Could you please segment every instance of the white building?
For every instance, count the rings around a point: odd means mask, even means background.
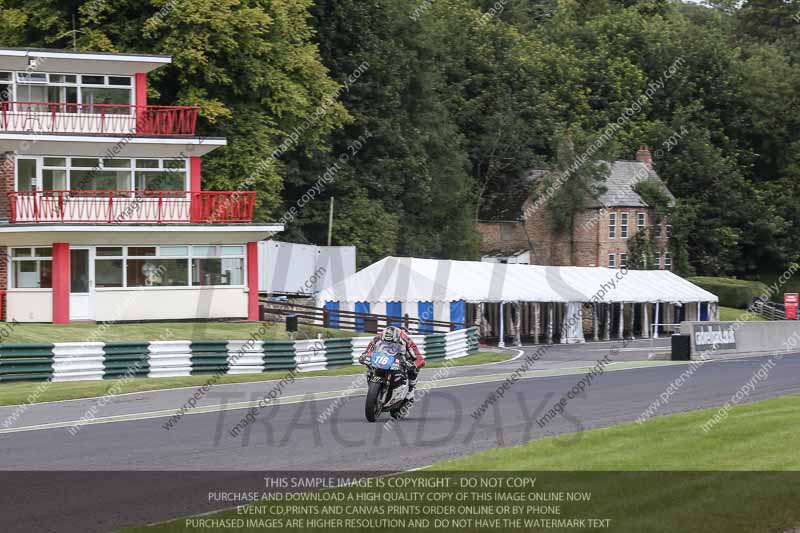
[[[281,224],[252,224],[255,192],[209,192],[201,188],[201,156],[226,145],[226,139],[196,137],[197,107],[150,106],[147,102],[147,73],[170,63],[170,57],[135,54],[82,53],[50,50],[0,49],[0,250],[5,252],[0,265],[0,288],[5,288],[4,318],[24,322],[47,322],[221,318],[258,318],[258,242],[284,229]]]

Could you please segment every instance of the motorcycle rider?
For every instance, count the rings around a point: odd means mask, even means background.
[[[368,361],[368,357],[374,350],[378,342],[397,343],[401,344],[405,349],[405,355],[408,361],[413,360],[414,365],[407,365],[408,372],[409,388],[407,399],[413,401],[414,392],[417,382],[419,371],[425,364],[425,360],[416,344],[405,329],[397,326],[387,326],[375,336],[359,358],[359,364],[366,364]]]

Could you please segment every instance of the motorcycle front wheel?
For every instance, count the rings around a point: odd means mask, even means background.
[[[365,404],[365,413],[366,419],[370,422],[375,422],[379,417],[383,407],[380,397],[385,384],[378,382],[370,382]]]

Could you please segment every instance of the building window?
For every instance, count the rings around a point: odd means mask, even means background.
[[[628,238],[628,217],[629,219],[628,213],[621,213],[620,236],[623,240],[624,239]]]
[[[666,234],[667,238],[671,238],[672,236],[672,225],[666,225]]]
[[[11,251],[11,288],[35,288],[52,289],[52,248],[12,248]]]
[[[167,159],[137,159],[123,158],[105,159],[86,157],[19,157],[17,167],[17,191],[39,190],[52,191],[72,190],[95,191],[188,191],[189,173],[187,158]]]
[[[657,253],[655,258],[656,262],[656,268],[661,270],[662,266],[661,253],[658,254]]]
[[[232,286],[244,286],[244,271],[245,247],[241,245],[207,246],[166,245],[157,246],[97,247],[95,255],[95,266],[96,288],[148,287]]]
[[[646,213],[637,213],[637,231],[641,231],[645,229],[646,225]]]
[[[611,213],[609,214],[608,237],[610,239],[616,239],[616,213]]]
[[[654,237],[659,240],[662,236],[662,228],[660,224],[656,224],[654,227]]]
[[[667,270],[671,270],[672,266],[672,262],[671,257],[669,252],[665,252],[664,255],[664,269]]]
[[[14,96],[8,100],[44,105],[30,105],[31,110],[38,112],[79,113],[100,114],[120,114],[127,115],[132,113],[133,85],[131,76],[78,75],[35,72],[17,72],[15,77],[6,90]]]
[[[620,256],[620,268],[627,268],[627,253],[621,253]]]
[[[616,255],[614,254],[608,254],[608,267],[611,268],[616,268]]]
[[[513,226],[510,224],[500,224],[500,235],[501,241],[509,241],[513,240]]]

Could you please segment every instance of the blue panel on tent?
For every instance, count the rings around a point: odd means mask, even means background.
[[[706,303],[701,302],[700,305],[700,321],[708,321],[709,319],[708,309],[708,305],[707,301]]]
[[[465,302],[463,300],[450,302],[450,322],[458,324],[455,329],[464,329],[465,317]]]
[[[432,302],[418,302],[418,317],[420,321],[419,331],[423,334],[432,333],[433,331],[433,326],[430,321],[434,320],[434,311]]]
[[[369,302],[355,302],[355,313],[370,313],[370,306]],[[364,316],[356,316],[355,322],[356,324],[355,331],[360,332],[365,332],[364,320]]]
[[[340,305],[338,301],[325,301],[324,308],[329,311],[329,327],[334,328],[339,328],[339,313]]]
[[[402,302],[387,302],[386,307],[386,312],[387,316],[394,317],[398,317],[398,320],[390,320],[390,325],[398,326],[402,326],[402,320],[399,319],[402,318]]]

